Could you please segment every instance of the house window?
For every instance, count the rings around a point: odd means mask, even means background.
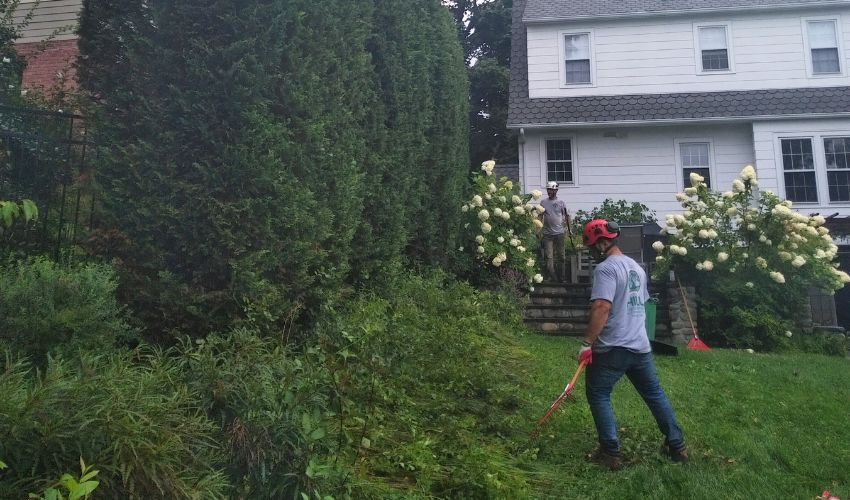
[[[680,142],[679,147],[680,159],[683,176],[683,187],[691,187],[690,174],[695,173],[703,177],[708,188],[711,188],[710,173],[711,166],[710,153],[710,142]]]
[[[727,28],[724,24],[719,26],[702,26],[698,27],[698,33],[699,47],[701,59],[702,71],[706,72],[715,71],[727,71],[730,69],[727,33]]]
[[[836,138],[824,138],[824,148],[829,198],[830,202],[846,202],[850,201],[850,137],[840,137]]]
[[[566,84],[588,84],[592,83],[591,74],[590,37],[590,33],[573,33],[564,35],[565,75],[565,80]]]
[[[811,20],[806,22],[809,49],[810,51],[812,74],[832,74],[841,72],[836,22],[835,20]]]
[[[797,202],[818,202],[817,192],[816,175],[814,168],[814,159],[812,147],[812,140],[808,138],[800,138],[798,139],[781,139],[782,160],[786,195],[787,199]]]
[[[547,180],[561,183],[574,184],[572,145],[572,141],[568,139],[548,139],[546,145]]]

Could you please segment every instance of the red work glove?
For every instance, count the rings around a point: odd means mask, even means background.
[[[583,343],[579,351],[578,355],[578,359],[579,363],[583,362],[587,365],[592,364],[592,349],[590,345],[586,345]]]

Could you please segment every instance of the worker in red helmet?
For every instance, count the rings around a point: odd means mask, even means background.
[[[645,324],[645,301],[649,298],[646,273],[635,261],[621,252],[617,243],[620,230],[617,223],[595,218],[585,225],[582,240],[598,263],[593,274],[590,318],[579,352],[579,361],[587,362],[586,381],[586,393],[597,431],[599,447],[590,457],[594,462],[612,469],[620,469],[623,464],[615,419],[610,396],[615,385],[625,374],[651,411],[664,438],[661,452],[676,462],[687,462],[688,456],[682,431],[677,423],[673,409],[658,380]]]

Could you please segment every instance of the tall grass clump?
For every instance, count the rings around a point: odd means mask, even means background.
[[[103,355],[83,354],[75,361],[51,357],[44,370],[37,370],[8,351],[2,351],[3,367],[0,377],[0,430],[0,456],[10,467],[0,475],[0,498],[21,498],[48,485],[44,480],[77,468],[81,457],[98,466],[100,484],[96,494],[103,498],[225,498],[228,484],[221,470],[223,461],[214,424],[206,418],[199,404],[200,397],[182,383],[178,365],[161,352],[141,349]]]
[[[526,480],[519,471],[513,446],[505,438],[514,434],[521,421],[516,410],[526,405],[524,393],[526,353],[515,344],[515,334],[521,327],[518,315],[502,313],[502,300],[435,272],[422,276],[396,269],[387,273],[378,292],[363,294],[336,311],[328,311],[318,336],[339,395],[343,436],[350,448],[346,458],[355,475],[349,485],[352,496],[373,498],[402,493],[416,497],[484,498],[489,497],[516,498],[526,495]]]

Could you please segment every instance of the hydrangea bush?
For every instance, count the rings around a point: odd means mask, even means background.
[[[477,261],[486,269],[503,272],[506,268],[525,277],[533,291],[533,284],[542,282],[543,278],[538,271],[537,256],[538,242],[536,234],[543,226],[539,216],[546,210],[539,203],[542,193],[536,190],[529,194],[521,194],[520,187],[505,177],[498,178],[492,173],[496,163],[492,160],[481,163],[481,172],[474,173],[473,182],[472,198],[462,205],[461,209],[467,217],[465,227],[469,233],[471,249]]]
[[[699,287],[702,335],[720,344],[769,350],[782,346],[791,335],[810,286],[833,292],[850,282],[850,276],[839,269],[835,259],[838,250],[821,215],[806,216],[791,209],[792,203],[768,191],[758,192],[756,174],[753,166],[746,166],[732,184],[732,189],[723,193],[711,191],[699,174],[690,174],[691,187],[676,195],[685,210],[683,214],[667,215],[663,231],[670,235],[667,246],[657,241],[653,246],[657,253],[655,279],[666,278],[671,268],[683,280]]]

